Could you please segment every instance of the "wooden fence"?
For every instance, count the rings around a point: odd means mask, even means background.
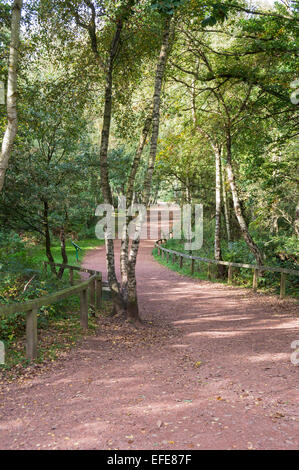
[[[80,295],[80,319],[81,325],[84,329],[88,329],[88,308],[89,304],[93,305],[95,310],[100,307],[102,296],[102,276],[101,272],[96,271],[69,265],[63,265],[64,269],[69,269],[70,273],[70,281],[71,287],[59,291],[52,294],[35,299],[22,303],[9,304],[0,306],[0,315],[7,315],[20,312],[26,313],[26,357],[30,360],[37,358],[37,345],[38,341],[37,330],[37,313],[39,308],[45,305],[49,305],[56,302],[78,294]],[[75,270],[90,273],[90,278],[74,286],[73,273]],[[44,269],[47,269],[48,262],[44,262]],[[55,266],[61,267],[61,264],[55,263]]]
[[[191,260],[190,271],[193,275],[195,267],[195,261],[201,261],[208,264],[208,279],[211,279],[211,265],[220,265],[228,267],[228,283],[231,284],[233,276],[233,268],[244,268],[253,270],[253,290],[256,291],[258,286],[258,279],[260,274],[264,271],[277,272],[281,274],[280,285],[280,299],[284,298],[286,294],[286,278],[287,274],[299,276],[299,271],[295,270],[265,266],[261,266],[249,264],[221,261],[190,255],[165,248],[160,245],[168,240],[166,239],[160,239],[155,244],[158,251],[158,255],[164,257],[164,253],[166,253],[166,258],[168,262],[171,254],[173,264],[178,256],[180,269],[182,267],[184,258]]]

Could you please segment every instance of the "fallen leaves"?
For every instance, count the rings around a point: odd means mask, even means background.
[[[194,367],[199,368],[202,364],[202,362],[200,361],[198,361],[194,363]]]
[[[279,419],[284,417],[286,416],[282,413],[280,412],[276,412],[272,414],[269,416],[273,419]]]

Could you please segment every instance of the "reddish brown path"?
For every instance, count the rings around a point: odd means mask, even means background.
[[[0,448],[11,449],[287,449],[299,448],[299,367],[290,362],[291,342],[299,338],[299,321],[293,303],[251,293],[244,290],[182,277],[155,262],[151,255],[152,243],[146,241],[142,245],[138,263],[138,286],[141,314],[148,327],[137,331],[114,320],[100,319],[98,334],[87,338],[63,360],[54,363],[49,371],[23,383],[10,385],[1,396]],[[100,248],[89,253],[85,260],[85,266],[104,270],[104,249]]]

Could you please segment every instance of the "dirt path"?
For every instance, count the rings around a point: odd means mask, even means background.
[[[99,320],[99,330],[97,336],[89,337],[64,360],[54,364],[50,371],[23,383],[10,385],[1,397],[0,420],[0,448],[9,449],[294,449],[299,447],[299,367],[290,362],[291,342],[299,338],[299,320],[287,301],[281,302],[269,297],[254,295],[244,290],[182,277],[155,262],[151,255],[152,243],[144,241],[138,261],[138,286],[141,311],[148,327],[137,331],[127,326],[124,330],[117,321]],[[104,270],[104,250],[100,248],[89,253],[84,262],[84,266]]]

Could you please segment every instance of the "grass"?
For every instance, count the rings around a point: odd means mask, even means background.
[[[159,257],[157,248],[154,248],[153,253],[154,258],[161,264],[172,270],[188,277],[193,278],[204,280],[208,280],[212,282],[221,282],[225,283],[225,280],[213,278],[214,270],[213,266],[211,269],[211,279],[208,279],[207,264],[202,262],[195,262],[194,269],[194,274],[191,273],[191,261],[185,258],[183,260],[183,265],[184,266],[180,267],[177,256],[175,261],[173,264],[171,255],[170,253],[168,262],[166,258],[166,252],[163,259],[161,255]]]
[[[79,250],[79,259],[77,262],[76,255],[76,251],[70,240],[66,240],[66,250],[68,258],[68,264],[73,265],[80,265],[84,257],[86,252],[91,249],[104,245],[104,240],[100,240],[95,238],[96,239],[85,239],[75,243],[80,246],[81,250]],[[38,246],[33,246],[28,249],[28,253],[32,258],[33,262],[39,265],[43,261],[47,260],[45,253],[45,248],[40,245],[36,245]],[[51,247],[52,254],[56,263],[62,263],[60,245],[58,240],[54,240],[52,248]]]
[[[82,249],[78,251],[78,261],[76,255],[76,251],[70,240],[66,240],[66,251],[68,258],[68,264],[75,266],[80,266],[87,251],[98,247],[104,245],[104,240],[96,239],[84,239],[75,243]],[[31,258],[34,264],[41,266],[43,261],[48,261],[45,252],[45,248],[40,245],[28,247],[28,254]],[[55,262],[58,263],[62,263],[61,250],[59,240],[55,239],[52,243],[51,251]],[[64,271],[62,279],[65,280],[67,279],[69,275],[68,271]],[[79,279],[79,275],[76,271],[74,274],[74,279]]]
[[[43,364],[51,362],[65,354],[67,350],[71,348],[81,340],[84,335],[89,334],[93,334],[96,328],[96,320],[93,316],[89,315],[89,328],[87,332],[80,327],[80,304],[78,296],[73,297],[52,305],[42,307],[38,314],[38,356],[36,360],[31,363],[25,358],[25,318],[21,313],[22,321],[20,326],[16,324],[15,332],[11,335],[11,339],[5,341],[6,356],[4,365],[0,365],[0,378],[7,380],[26,374],[34,367],[43,367]],[[75,249],[71,243],[71,241],[67,241],[66,246],[69,265],[80,265],[87,251],[102,245],[105,241],[96,239],[85,239],[77,243],[82,250],[79,251],[79,259],[77,262]],[[29,244],[25,251],[34,265],[41,269],[42,263],[46,259],[44,246]],[[58,241],[53,242],[52,252],[55,262],[60,263],[61,261],[60,246]],[[106,310],[110,308],[104,299],[102,309],[97,313],[106,315]],[[68,272],[65,271],[61,285],[68,283]]]

